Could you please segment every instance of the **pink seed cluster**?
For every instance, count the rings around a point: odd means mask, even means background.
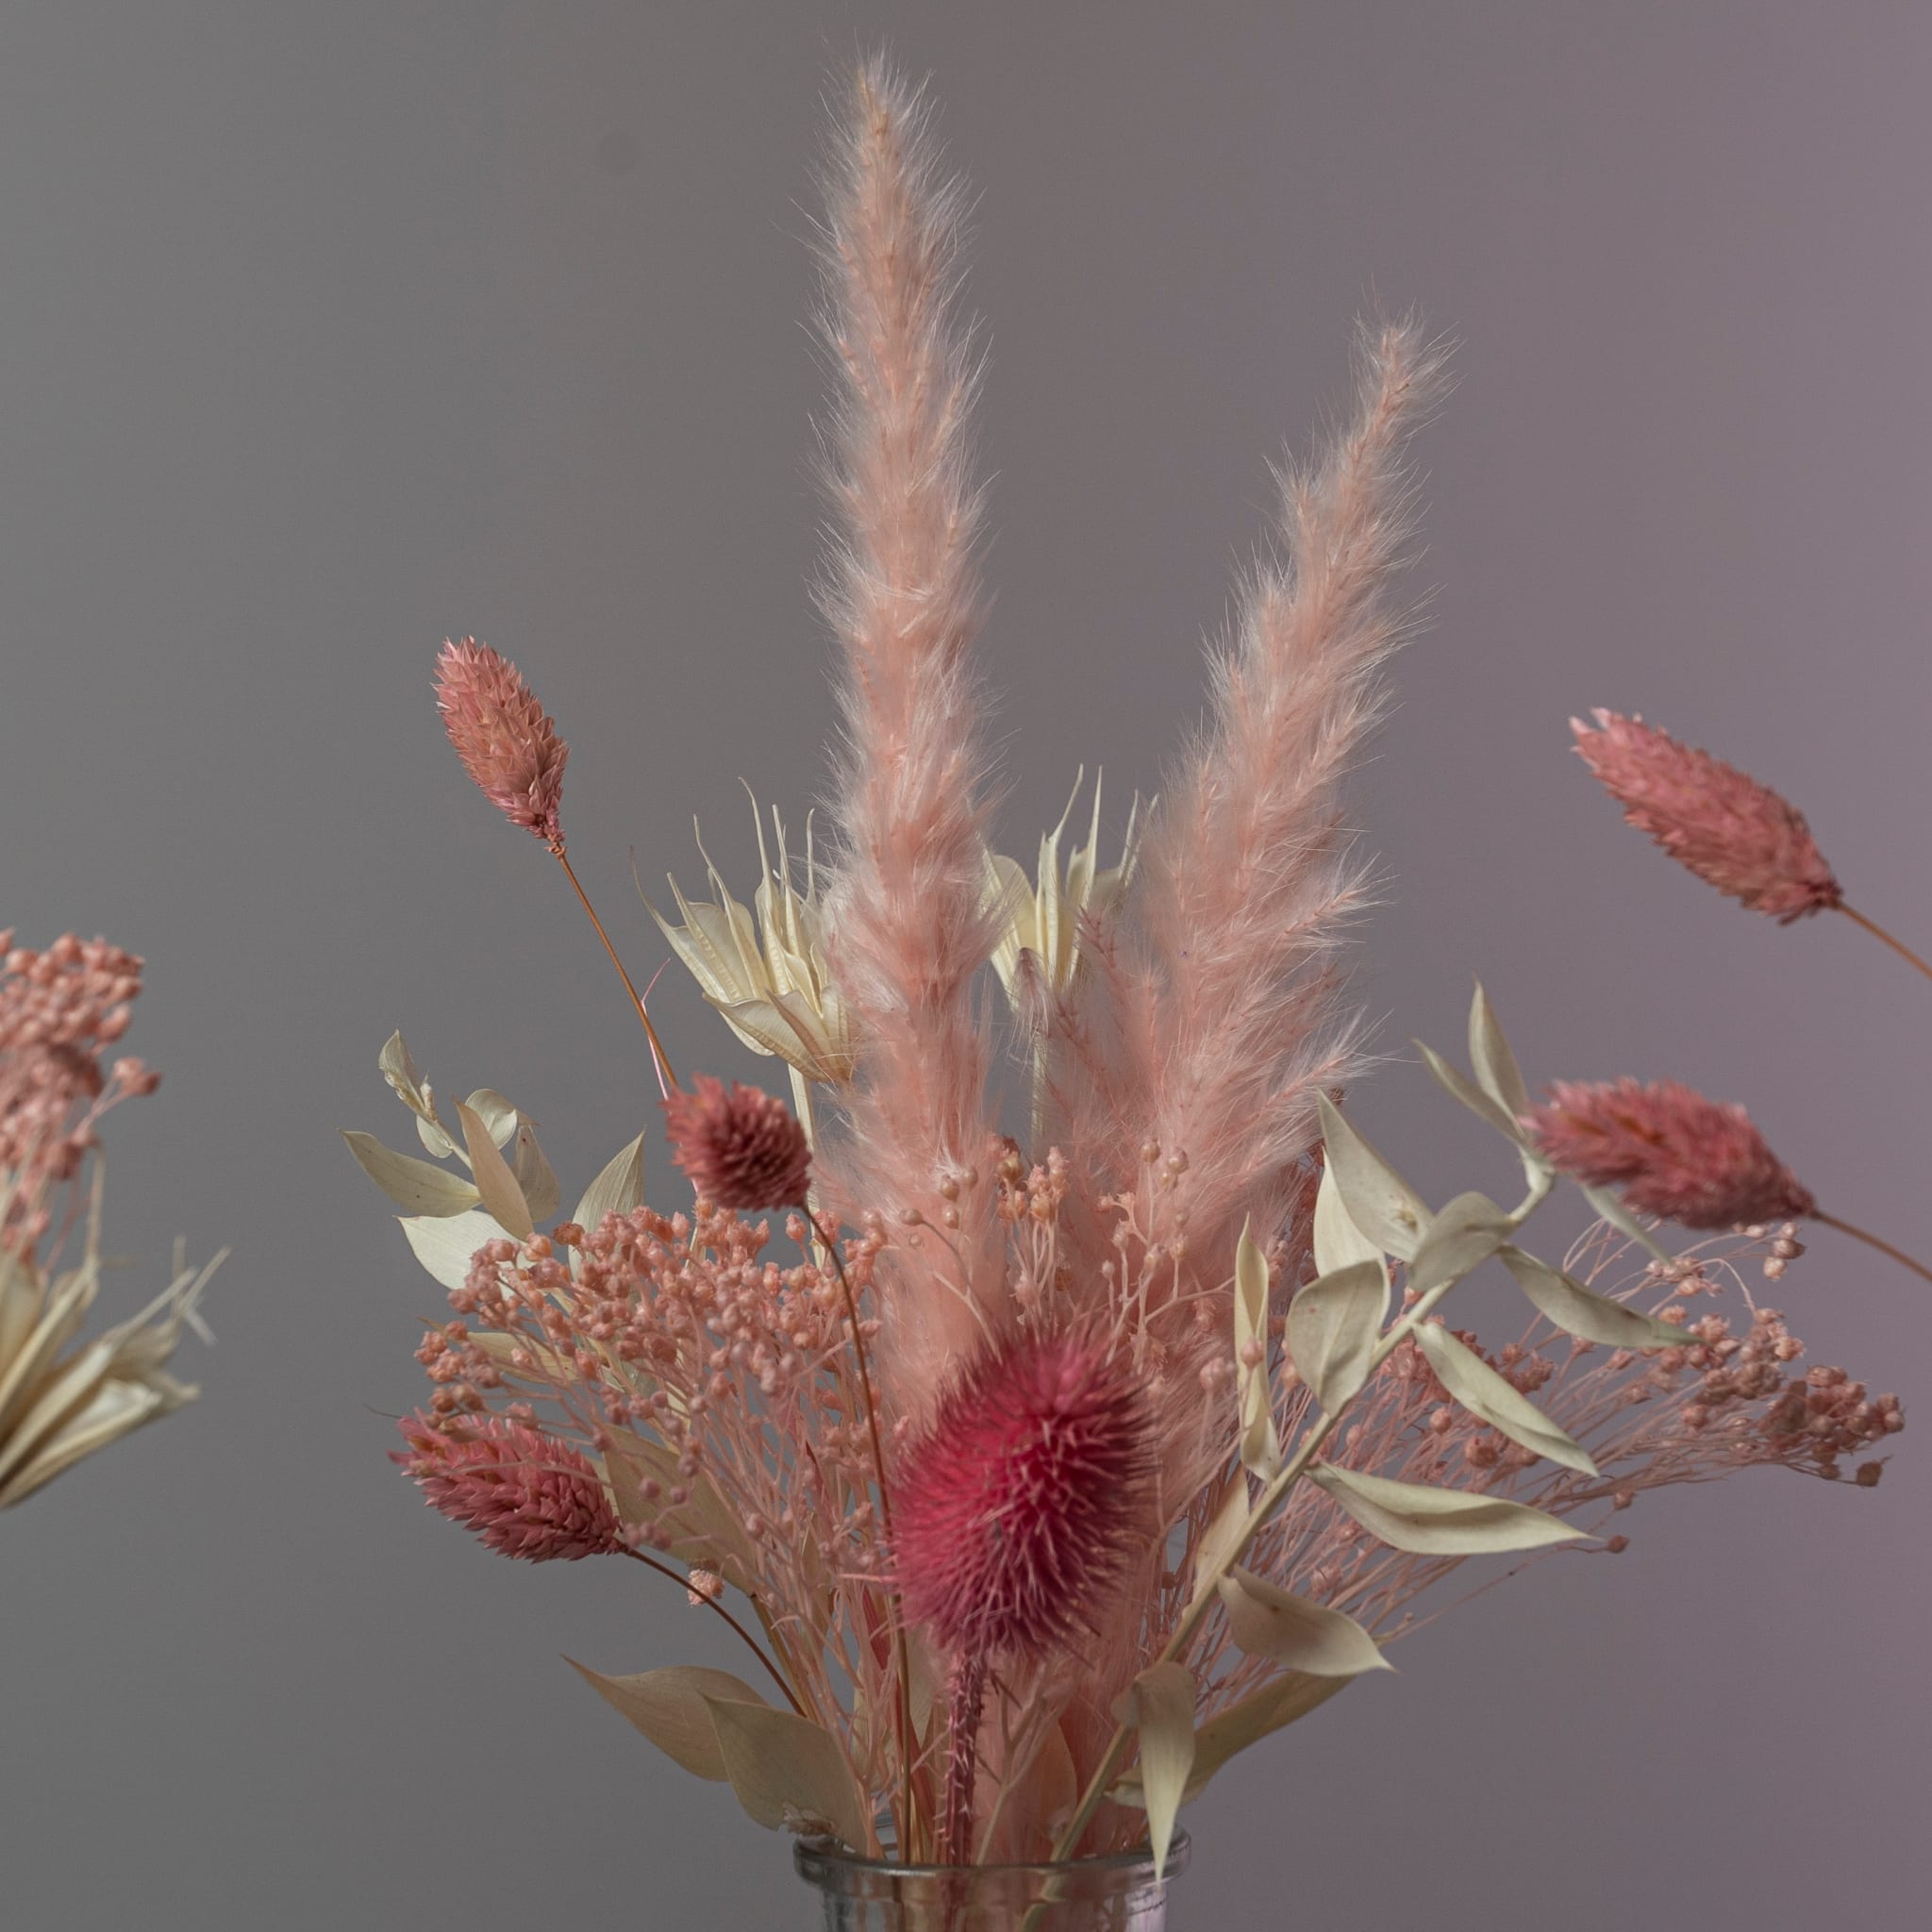
[[[1004,1656],[1035,1662],[1096,1620],[1149,1532],[1149,1500],[1155,1464],[1151,1423],[1141,1390],[1118,1359],[1090,1341],[1063,1334],[1008,1339],[980,1355],[946,1388],[894,1478],[894,1574],[910,1619],[929,1624],[938,1642],[959,1657],[978,1660]]]
[[[49,1222],[47,1191],[72,1179],[97,1139],[97,1122],[120,1099],[153,1092],[161,1077],[137,1058],[123,1056],[103,1070],[101,1055],[125,1033],[142,983],[142,959],[101,939],[84,941],[70,932],[42,951],[14,947],[11,932],[0,933],[0,1168],[14,1177],[5,1233],[10,1245],[37,1240]]]
[[[599,1475],[583,1454],[573,1445],[530,1424],[500,1416],[449,1420],[418,1414],[399,1424],[409,1447],[391,1456],[419,1485],[431,1507],[477,1533],[488,1547],[509,1557],[532,1561],[569,1560],[615,1552],[624,1546],[619,1524]]]
[[[722,1208],[744,1212],[804,1205],[809,1182],[810,1148],[800,1122],[781,1101],[754,1087],[700,1075],[692,1091],[673,1092],[663,1102],[675,1158],[691,1180],[701,1199]]]
[[[1548,1101],[1524,1121],[1541,1152],[1557,1169],[1588,1184],[1616,1186],[1633,1209],[1694,1229],[1722,1229],[1744,1224],[1802,1218],[1814,1212],[1815,1200],[1771,1149],[1741,1106],[1715,1102],[1676,1082],[1642,1084],[1627,1078],[1607,1083],[1558,1082],[1550,1088]]]
[[[1703,750],[1681,743],[1657,727],[1599,708],[1594,727],[1573,718],[1577,752],[1602,784],[1624,808],[1626,820],[1698,876],[1747,907],[1786,923],[1840,905],[1842,891],[1801,813],[1780,795]]]
[[[437,700],[448,737],[470,776],[507,818],[542,839],[560,856],[566,847],[560,818],[561,785],[569,749],[515,666],[490,647],[470,639],[445,642],[435,670]]]

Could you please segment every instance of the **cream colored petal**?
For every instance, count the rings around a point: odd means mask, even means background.
[[[9,1476],[0,1479],[0,1509],[17,1503],[72,1466],[178,1404],[169,1400],[165,1391],[139,1381],[107,1380],[99,1386],[91,1399]]]
[[[0,1485],[4,1485],[58,1427],[92,1398],[113,1358],[114,1343],[108,1339],[96,1341],[40,1382],[28,1401],[17,1407],[10,1424],[0,1439]]]
[[[0,1441],[8,1438],[61,1349],[78,1328],[98,1289],[97,1271],[89,1264],[56,1280],[36,1325],[8,1361],[0,1364]]]

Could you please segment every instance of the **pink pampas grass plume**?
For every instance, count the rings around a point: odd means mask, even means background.
[[[957,1656],[1037,1661],[1086,1625],[1142,1547],[1147,1533],[1153,1472],[1151,1422],[1136,1381],[1107,1350],[1073,1335],[1009,1338],[981,1355],[946,1389],[895,1476],[893,1571],[910,1620],[929,1624],[936,1641]]]
[[[842,392],[828,440],[835,537],[823,605],[841,643],[846,742],[833,802],[841,837],[826,916],[835,973],[865,1042],[852,1105],[853,1139],[839,1155],[831,1193],[938,1224],[949,1207],[940,1191],[983,1155],[988,1053],[971,990],[994,939],[984,893],[986,834],[979,707],[969,654],[981,613],[977,539],[981,508],[966,447],[975,368],[954,315],[961,188],[941,176],[924,103],[882,60],[859,71],[833,153],[823,255],[826,301],[824,333]],[[896,1249],[881,1283],[891,1313],[881,1339],[883,1380],[905,1385],[902,1407],[920,1407],[949,1359],[976,1342],[975,1305],[995,1306],[1003,1289],[1001,1246],[982,1192],[972,1196],[945,1256],[912,1241]]]
[[[1706,751],[1681,743],[1659,727],[1598,708],[1593,726],[1573,718],[1576,752],[1624,809],[1626,820],[1692,873],[1742,905],[1786,924],[1842,904],[1842,891],[1801,813],[1782,796]]]
[[[1812,1216],[1815,1199],[1775,1156],[1740,1105],[1717,1103],[1676,1082],[1642,1084],[1627,1078],[1608,1083],[1556,1082],[1547,1102],[1525,1119],[1539,1148],[1557,1169],[1587,1184],[1617,1186],[1631,1208],[1694,1229],[1723,1229],[1745,1224]]]
[[[436,697],[448,737],[470,776],[506,817],[542,840],[561,858],[566,844],[560,822],[560,794],[568,749],[516,667],[492,649],[470,638],[445,643],[437,662]]]
[[[736,1082],[728,1087],[714,1077],[699,1075],[692,1091],[674,1092],[663,1102],[675,1158],[691,1180],[701,1199],[725,1210],[753,1211],[805,1205],[810,1176],[810,1148],[801,1123],[784,1103],[758,1089]]]
[[[587,1458],[574,1446],[524,1423],[494,1416],[441,1426],[420,1413],[398,1424],[410,1447],[391,1456],[418,1483],[431,1507],[477,1533],[487,1546],[509,1557],[532,1561],[573,1560],[624,1549],[622,1531],[602,1482]]]

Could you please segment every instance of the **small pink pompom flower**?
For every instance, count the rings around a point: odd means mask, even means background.
[[[1740,1105],[1717,1103],[1674,1081],[1642,1084],[1627,1078],[1608,1083],[1557,1082],[1549,1089],[1549,1101],[1524,1118],[1539,1148],[1557,1169],[1588,1184],[1618,1186],[1631,1208],[1693,1229],[1724,1229],[1742,1224],[1808,1217],[1815,1212],[1814,1197],[1775,1156]]]
[[[1785,924],[1842,904],[1841,887],[1821,853],[1803,815],[1783,797],[1703,750],[1681,743],[1657,726],[1601,708],[1594,710],[1595,728],[1573,718],[1577,753],[1624,810],[1626,822],[1649,835],[1663,850],[1719,891]]]
[[[1077,1336],[1012,1337],[978,1357],[946,1390],[894,1481],[894,1578],[911,1622],[929,1624],[936,1640],[958,1658],[976,1663],[1002,1656],[1035,1662],[1091,1623],[1145,1541],[1155,1458],[1151,1419],[1141,1392],[1119,1359]]]
[[[801,1124],[783,1102],[757,1088],[700,1075],[691,1091],[670,1093],[664,1103],[675,1158],[691,1179],[700,1197],[722,1208],[749,1211],[804,1205],[810,1174],[810,1148]]]
[[[470,639],[446,642],[439,657],[436,675],[437,700],[447,735],[470,776],[507,817],[542,840],[560,857],[566,846],[560,821],[561,784],[569,749],[515,666],[490,647]]]
[[[487,1546],[509,1557],[534,1561],[577,1558],[618,1552],[625,1546],[618,1519],[595,1469],[577,1448],[527,1424],[493,1415],[441,1426],[420,1413],[398,1424],[410,1447],[391,1456],[418,1483],[430,1506],[454,1521],[477,1532]]]

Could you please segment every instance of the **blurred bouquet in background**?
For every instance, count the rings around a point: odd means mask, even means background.
[[[160,1076],[135,1058],[102,1058],[125,1032],[142,982],[142,959],[105,942],[65,935],[42,953],[15,946],[11,933],[0,934],[0,1508],[20,1502],[78,1461],[194,1398],[198,1391],[172,1376],[168,1367],[185,1325],[199,1325],[196,1304],[220,1257],[199,1272],[185,1267],[178,1247],[171,1284],[142,1312],[90,1339],[81,1332],[101,1286],[100,1228],[103,1172],[98,1153],[100,1122],[121,1101],[154,1092]]]
[[[536,1560],[617,1556],[662,1573],[742,1641],[745,1674],[685,1666],[584,1677],[687,1771],[728,1783],[755,1819],[913,1862],[1053,1861],[1173,1838],[1175,1813],[1241,1750],[1329,1700],[1425,1617],[1419,1600],[1473,1557],[1557,1549],[1619,1552],[1622,1514],[1643,1491],[1770,1463],[1869,1484],[1901,1411],[1837,1369],[1816,1368],[1753,1281],[1786,1274],[1810,1198],[1729,1113],[1561,1087],[1538,1107],[1480,991],[1462,1068],[1424,1048],[1427,1070],[1522,1165],[1521,1200],[1422,1199],[1340,1110],[1366,1065],[1339,959],[1367,894],[1338,790],[1387,700],[1382,670],[1408,625],[1391,592],[1415,508],[1404,447],[1441,389],[1440,358],[1408,324],[1363,333],[1356,409],[1314,464],[1283,473],[1278,543],[1240,584],[1238,628],[1215,659],[1209,718],[1108,853],[1096,784],[1083,843],[1057,826],[1031,871],[992,850],[984,709],[969,652],[982,603],[966,427],[978,367],[953,318],[960,189],[940,178],[918,100],[876,64],[860,75],[841,136],[824,234],[825,341],[842,385],[828,482],[839,528],[824,606],[841,643],[843,724],[826,849],[795,855],[775,817],[747,905],[708,864],[708,893],[653,917],[739,1041],[787,1065],[792,1101],[702,1076],[683,1086],[600,923],[648,1044],[690,1201],[646,1205],[641,1136],[611,1159],[570,1211],[525,1115],[487,1088],[445,1108],[397,1035],[380,1061],[429,1158],[348,1137],[451,1307],[418,1350],[431,1388],[396,1457],[432,1503],[504,1555]],[[446,647],[437,673],[444,727],[472,777],[569,870],[559,733],[510,663],[469,640]],[[1456,1285],[1493,1261],[1524,1295],[1523,1320],[1486,1339],[1444,1317]],[[1594,1224],[1556,1261],[1532,1252],[1525,1226],[1567,1168],[1586,1185]],[[1025,1120],[1002,1121],[991,1097],[1005,1065],[1022,1069]],[[1654,1224],[1670,1215],[1714,1236],[1674,1251]],[[1620,1136],[1652,1150],[1650,1168],[1604,1153]]]

